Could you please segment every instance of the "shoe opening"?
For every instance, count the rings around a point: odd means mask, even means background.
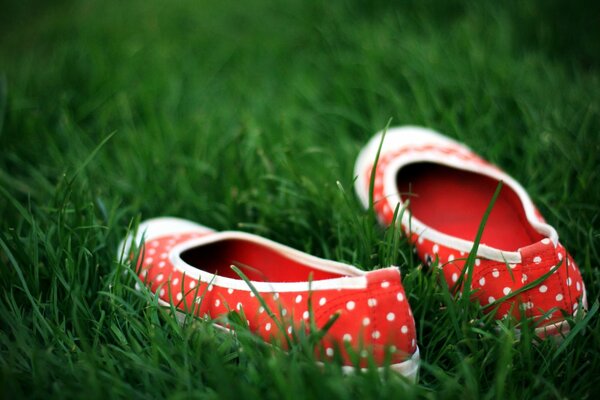
[[[343,275],[320,270],[311,265],[294,260],[286,255],[264,245],[240,239],[227,239],[200,246],[187,250],[181,254],[181,258],[188,264],[201,270],[221,276],[236,279],[242,279],[230,266],[235,264],[251,281],[278,282],[307,282],[310,278],[314,281],[341,277]]]
[[[471,241],[475,239],[480,223],[499,182],[485,175],[432,163],[414,163],[401,168],[397,175],[397,185],[402,201],[410,200],[409,209],[413,216],[425,224],[445,234]],[[503,250],[514,251],[544,238],[527,220],[523,206],[517,194],[508,186],[504,185],[495,203],[484,230],[481,243]]]

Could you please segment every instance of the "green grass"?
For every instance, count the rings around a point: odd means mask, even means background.
[[[578,322],[561,346],[548,341],[532,344],[530,326],[522,327],[523,340],[517,341],[508,323],[491,323],[477,306],[456,303],[434,271],[423,269],[397,230],[380,228],[354,197],[352,167],[361,145],[385,124],[423,124],[460,139],[522,182],[581,267],[592,307],[599,296],[600,211],[600,41],[599,8],[596,2],[464,2],[406,1],[394,7],[384,2],[282,2],[92,1],[8,2],[0,14],[0,389],[1,397],[243,398],[594,398],[600,373],[600,322],[594,311]],[[419,381],[413,385],[392,374],[379,375],[373,370],[346,377],[335,363],[318,368],[310,351],[311,337],[300,337],[288,356],[263,344],[242,328],[236,339],[213,328],[209,322],[188,320],[183,326],[148,293],[134,290],[135,278],[117,259],[116,246],[130,226],[140,219],[173,214],[219,229],[238,229],[259,234],[315,255],[350,263],[365,269],[399,265],[416,319],[423,364]]]

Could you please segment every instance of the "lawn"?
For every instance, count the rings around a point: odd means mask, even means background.
[[[8,0],[0,13],[0,391],[3,398],[363,398],[593,398],[600,390],[600,320],[598,316],[600,236],[600,8],[597,2],[404,1],[394,6],[382,1],[195,2],[186,0],[21,2]],[[465,142],[485,158],[501,166],[523,184],[579,264],[587,285],[590,313],[572,322],[571,333],[560,343],[533,340],[526,325],[519,341],[509,322],[490,322],[477,306],[460,308],[433,271],[422,267],[396,228],[382,229],[360,205],[353,192],[353,163],[362,145],[391,120],[391,125],[414,124],[431,127]],[[129,229],[143,219],[163,215],[181,216],[220,230],[240,230],[255,233],[312,254],[369,269],[398,265],[415,316],[423,364],[415,385],[389,372],[366,371],[345,377],[336,363],[316,367],[309,337],[300,337],[288,355],[265,345],[241,327],[236,338],[215,329],[209,321],[189,319],[182,324],[147,291],[135,291],[136,276],[117,259],[116,246]]]

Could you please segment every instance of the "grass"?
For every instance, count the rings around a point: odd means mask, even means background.
[[[0,17],[0,388],[3,397],[240,398],[546,398],[594,398],[600,371],[600,323],[594,311],[575,325],[561,346],[548,341],[532,344],[530,327],[525,326],[519,342],[508,324],[490,322],[476,305],[456,303],[433,270],[422,267],[396,229],[381,229],[353,196],[352,164],[363,143],[387,124],[423,124],[462,140],[522,182],[581,267],[591,304],[596,311],[599,292],[600,210],[600,86],[599,11],[596,3],[529,2],[407,1],[393,7],[383,2],[253,2],[131,1],[8,2]],[[116,246],[132,223],[156,215],[177,215],[220,229],[238,229],[259,234],[310,253],[369,269],[399,265],[416,320],[423,364],[419,381],[413,385],[390,373],[379,375],[373,369],[347,378],[336,364],[315,367],[309,338],[299,338],[288,356],[263,344],[242,328],[237,338],[224,334],[205,321],[188,320],[181,326],[151,293],[134,290],[135,277],[117,262]]]

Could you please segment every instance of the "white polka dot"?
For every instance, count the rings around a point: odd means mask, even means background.
[[[212,291],[213,290],[213,286],[211,283],[208,287],[208,291]]]
[[[179,301],[181,301],[183,296],[182,297],[182,293],[178,293],[176,296],[176,299]]]
[[[448,257],[448,262],[451,262],[455,260],[455,256],[452,254],[451,253]]]
[[[556,295],[556,301],[562,301],[564,297],[563,295],[559,293],[559,294]]]
[[[533,262],[536,264],[542,263],[541,262],[542,260],[540,256],[537,256],[533,258]]]
[[[548,289],[549,288],[545,285],[541,285],[539,289],[539,290],[541,293],[545,293]]]
[[[561,261],[562,261],[563,257],[563,254],[559,252],[557,256],[558,256],[558,260]]]
[[[156,277],[156,281],[159,282],[163,280],[164,276],[163,274],[158,274]]]
[[[343,335],[343,340],[346,341],[350,341],[352,340],[352,336],[349,334],[347,333]]]
[[[326,348],[326,355],[331,357],[332,356],[334,355],[334,351],[333,348]]]
[[[424,238],[423,237],[419,237],[418,239],[418,243],[421,244],[425,243],[424,242]]]
[[[153,258],[149,257],[147,259],[146,257],[145,263],[148,264],[152,264],[153,260]]]
[[[388,281],[384,281],[381,283],[381,287],[384,288],[386,288],[390,286],[390,283]]]
[[[305,320],[309,318],[309,313],[308,311],[304,311],[303,314],[303,319],[305,319]]]
[[[577,291],[580,291],[581,290],[581,286],[579,282],[576,282],[576,287]]]
[[[510,294],[512,290],[510,289],[512,288],[506,287],[503,290],[503,292],[505,296]]]
[[[160,297],[164,297],[165,293],[165,289],[163,289],[165,288],[161,289],[159,293]]]
[[[300,303],[302,300],[302,295],[297,295],[295,299],[295,301],[296,303]]]
[[[370,323],[370,319],[367,317],[365,317],[362,322],[363,327],[364,326],[368,326]]]
[[[396,298],[397,296],[397,300],[401,302],[402,301],[404,300],[404,296],[403,293],[399,292],[398,291]]]
[[[377,330],[372,332],[372,338],[376,339],[380,338],[381,335],[379,331],[378,332]]]
[[[453,273],[451,278],[453,282],[456,282],[458,279],[458,275],[457,273]]]
[[[484,277],[483,277],[479,279],[479,284],[480,286],[484,286],[486,281]]]
[[[499,273],[498,269],[493,269],[492,274],[492,275],[494,278],[498,278],[500,275],[500,271]]]
[[[478,266],[481,264],[481,260],[478,258],[476,258],[475,261],[475,265]]]
[[[526,274],[522,274],[522,283],[525,283],[528,279],[527,275]]]
[[[283,308],[281,310],[281,314],[282,316],[286,316],[287,314],[287,309]]]
[[[327,298],[323,297],[319,300],[319,305],[322,306],[326,304],[326,299]]]
[[[271,324],[270,322],[265,325],[265,329],[266,331],[270,331],[271,329]]]
[[[278,300],[279,298],[279,293],[274,293],[273,298],[274,300]]]
[[[292,334],[292,328],[290,325],[287,329],[288,334]]]
[[[387,320],[391,322],[392,321],[395,319],[395,314],[393,312],[389,312],[386,317]]]
[[[218,299],[216,299],[214,305],[215,303],[215,305],[217,308],[220,304],[220,300]]]
[[[190,281],[189,286],[190,290],[191,289],[195,288],[196,284],[196,282],[194,281]]]
[[[406,334],[408,331],[408,327],[405,325],[404,324],[401,328],[401,332],[404,334]]]
[[[160,261],[158,265],[159,268],[164,268],[165,264],[166,265],[165,261]]]
[[[346,303],[346,308],[350,311],[354,309],[355,307],[355,303],[354,301],[350,301]]]
[[[151,248],[148,250],[148,254],[150,255],[154,255],[156,253],[156,249],[155,248]]]
[[[230,288],[227,290],[228,294],[233,294],[233,290],[234,289]]]
[[[490,303],[490,304],[494,302],[495,302],[495,298],[493,296],[489,296],[488,299],[488,303]]]
[[[173,279],[171,283],[173,284],[171,285],[177,285],[179,282],[179,278],[174,278],[176,279]]]
[[[439,251],[439,246],[436,244],[435,244],[432,249],[434,254],[438,253]]]
[[[517,267],[517,264],[508,264],[511,269],[513,269]]]
[[[242,303],[240,302],[238,302],[236,306],[236,308],[239,312],[242,308]]]
[[[197,304],[200,304],[202,301],[202,297],[198,297],[195,299],[195,303]]]
[[[255,293],[252,291],[250,291],[249,294],[250,297],[253,298],[255,297]]]
[[[361,349],[360,356],[363,358],[367,358],[368,356],[368,351],[365,349],[363,349],[362,351]]]
[[[569,278],[567,278],[566,282],[567,286],[571,286],[572,284],[572,280],[569,276]]]
[[[260,306],[258,311],[260,312],[258,313],[263,313],[265,310],[266,309],[262,306]]]
[[[160,258],[162,259],[166,259],[168,257],[168,253],[164,252],[166,253],[161,253]]]
[[[368,299],[368,306],[371,307],[375,307],[377,304],[377,300],[373,298],[369,298],[371,299]]]

